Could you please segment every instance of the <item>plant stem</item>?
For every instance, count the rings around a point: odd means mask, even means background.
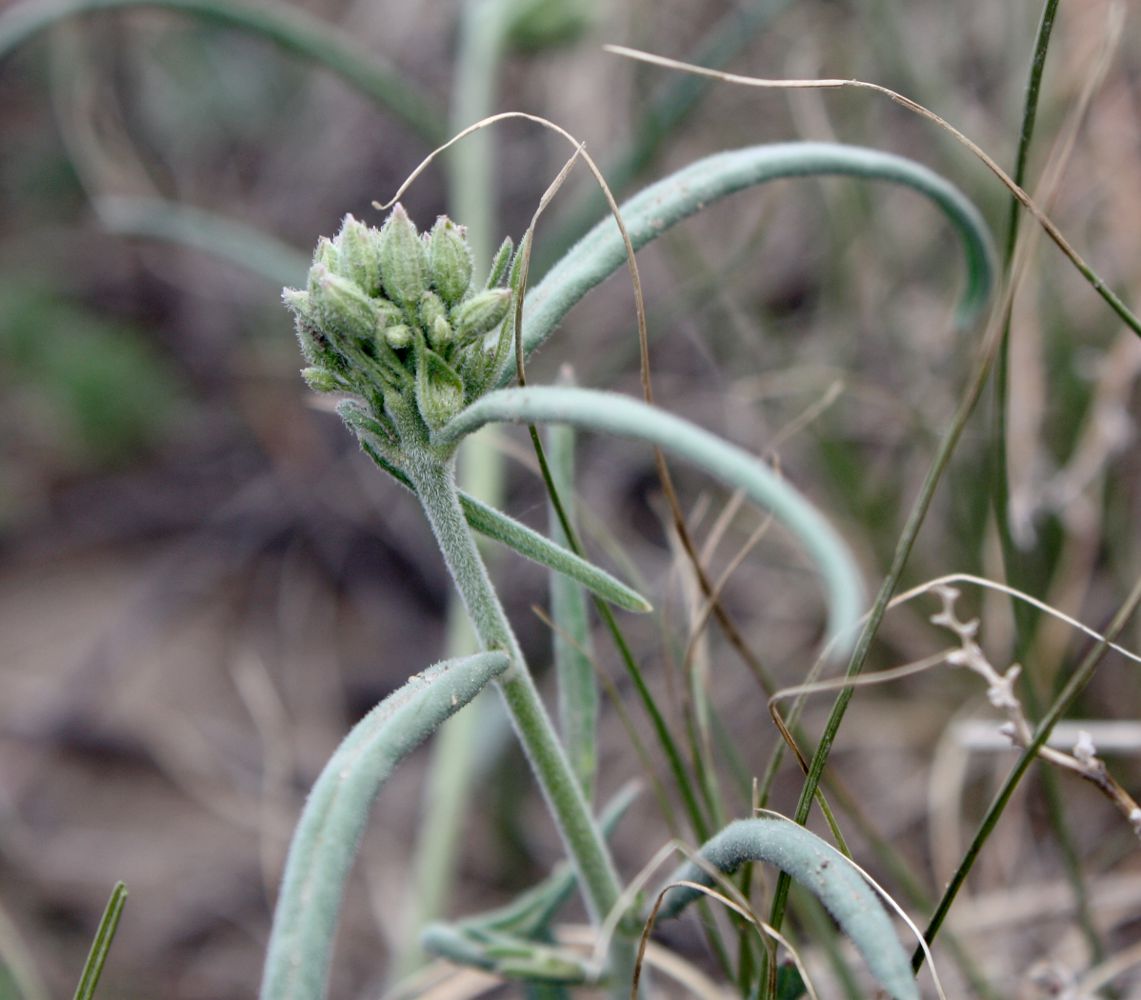
[[[1019,590],[1032,591],[1040,574],[1015,544],[1010,517],[1010,487],[1007,440],[1010,381],[1010,347],[1013,307],[1013,295],[1004,312],[1002,338],[996,363],[994,408],[993,479],[995,484],[993,506],[1007,582]],[[1092,917],[1077,848],[1065,813],[1057,775],[1051,768],[1042,771],[1042,782],[1050,823],[1053,828],[1075,903],[1076,917],[1095,965],[1104,958],[1104,947]],[[1039,21],[1027,84],[1013,180],[1025,190],[1031,142],[1034,134],[1042,79],[1059,0],[1045,0]],[[1014,661],[1025,664],[1030,660],[1039,613],[1025,601],[1011,600],[1015,632]],[[1004,275],[1009,279],[1018,240],[1022,208],[1018,199],[1012,196],[1002,263]],[[1040,715],[1039,696],[1028,672],[1023,687],[1026,704],[1032,717]],[[1056,567],[1050,566],[1045,579],[1049,579]]]
[[[595,925],[599,924],[618,902],[621,888],[609,851],[591,815],[584,796],[528,670],[519,647],[464,518],[456,489],[451,465],[428,450],[409,450],[406,467],[446,562],[484,650],[504,649],[511,657],[511,665],[497,683],[515,727],[579,877],[587,906]]]

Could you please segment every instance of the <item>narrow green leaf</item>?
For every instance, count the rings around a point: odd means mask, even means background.
[[[653,607],[643,596],[605,571],[515,519],[460,490],[460,501],[466,521],[472,529],[511,548],[523,557],[573,579],[605,601],[632,612],[649,613]],[[405,473],[371,441],[362,440],[362,448],[377,465],[408,488],[413,489]]]
[[[326,765],[310,793],[292,841],[275,914],[260,994],[261,1000],[316,1000],[325,996],[332,945],[345,884],[376,793],[399,761],[432,733],[447,718],[469,702],[487,683],[506,669],[510,660],[504,652],[491,652],[437,663],[414,677],[388,697],[354,727]]]
[[[556,573],[551,575],[549,583],[551,614],[555,628],[552,638],[554,662],[558,684],[559,724],[571,761],[589,802],[592,798],[597,766],[597,743],[596,734],[599,705],[598,685],[591,654],[592,648],[586,602],[582,587],[564,575]],[[556,492],[569,523],[574,526],[574,460],[575,430],[568,426],[552,426],[546,434],[546,448],[552,487]],[[556,543],[565,546],[569,543],[552,502],[549,513],[549,530]]]
[[[421,940],[425,950],[455,963],[481,969],[509,979],[546,983],[583,984],[597,982],[603,973],[588,958],[573,952],[480,927],[456,926],[437,923],[425,928]]]
[[[113,888],[96,933],[74,996],[76,1000],[90,1000],[94,995],[103,971],[126,901],[128,893],[126,885],[120,880]]]
[[[288,51],[317,63],[334,72],[372,100],[391,111],[433,145],[446,139],[443,117],[398,71],[388,66],[348,34],[316,18],[293,4],[254,4],[220,0],[24,0],[0,16],[0,60],[34,36],[58,22],[77,15],[122,8],[153,8],[180,12],[261,36]]]
[[[843,175],[891,182],[910,187],[934,201],[960,234],[968,276],[958,311],[958,320],[964,327],[974,322],[984,308],[994,283],[995,255],[988,229],[975,207],[955,186],[926,167],[903,157],[862,147],[827,143],[796,142],[749,147],[708,156],[648,187],[620,206],[622,217],[635,250],[642,247],[675,224],[724,196],[776,179],[820,175]],[[577,242],[526,296],[523,346],[528,356],[548,339],[571,307],[589,291],[626,262],[625,246],[613,218],[608,216]],[[514,365],[502,365],[497,385],[505,386],[514,374]]]
[[[495,391],[471,404],[434,436],[442,444],[453,443],[489,422],[562,423],[646,441],[689,460],[734,488],[741,488],[753,501],[772,511],[802,544],[817,565],[823,577],[829,604],[829,639],[838,639],[836,654],[848,648],[864,604],[864,591],[859,572],[850,551],[828,521],[796,490],[748,452],[687,421],[635,399],[608,392],[566,387],[530,387]]]
[[[844,930],[864,958],[871,972],[895,1000],[920,1000],[907,956],[881,901],[853,864],[824,840],[788,819],[771,816],[733,821],[699,850],[700,859],[726,875],[748,861],[762,861],[772,864],[816,895]],[[670,890],[658,916],[663,919],[675,916],[700,895],[698,890],[682,886]],[[715,883],[711,873],[694,862],[688,860],[672,874],[665,884],[688,881],[710,886]]]

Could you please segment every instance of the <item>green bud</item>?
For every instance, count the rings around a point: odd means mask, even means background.
[[[518,250],[511,263],[508,285],[513,291],[517,292],[522,278],[523,267],[525,261],[529,263],[532,241],[533,229],[527,229],[522,238]]]
[[[283,301],[289,310],[294,314],[296,333],[303,356],[308,364],[330,368],[340,368],[342,361],[321,329],[315,305],[309,293],[295,289],[285,288],[282,293]]]
[[[308,387],[317,392],[326,393],[342,391],[343,387],[339,380],[326,369],[319,367],[307,367],[300,372]]]
[[[431,429],[437,429],[447,423],[464,406],[464,387],[460,376],[437,354],[425,345],[421,337],[416,342],[417,351],[416,396],[417,406],[424,421]]]
[[[426,249],[414,226],[401,205],[397,204],[381,230],[378,239],[381,282],[386,295],[391,300],[401,306],[414,306],[428,287],[428,258]]]
[[[402,310],[386,299],[381,298],[373,301],[377,312],[379,327],[385,328],[402,324],[404,320],[404,314]]]
[[[356,283],[326,270],[323,266],[318,265],[311,270],[312,300],[322,327],[335,336],[370,339],[378,330],[378,314],[374,300],[369,298]]]
[[[465,239],[465,230],[445,216],[440,215],[429,236],[428,253],[432,284],[448,306],[457,304],[466,293],[471,281],[473,265],[471,251]]]
[[[454,333],[448,321],[442,316],[437,316],[434,320],[432,325],[428,330],[428,337],[432,347],[438,350],[451,343],[454,338]]]
[[[447,308],[439,295],[429,290],[420,297],[419,312],[421,324],[426,331],[431,331],[437,319],[442,318],[446,320],[447,316]]]
[[[315,250],[312,263],[313,267],[323,266],[329,270],[336,272],[339,268],[339,254],[334,244],[326,237],[320,237]]]
[[[285,287],[282,291],[282,301],[291,312],[297,317],[313,321],[316,317],[309,292]]]
[[[389,346],[394,349],[400,349],[408,347],[412,343],[413,337],[411,328],[404,324],[398,324],[389,326],[384,329],[384,337]]]
[[[339,256],[337,272],[342,276],[353,281],[369,296],[377,296],[380,292],[380,265],[377,241],[379,234],[347,213],[334,243]]]
[[[318,327],[303,317],[298,315],[295,326],[296,334],[302,354],[306,362],[311,365],[326,365],[332,367],[341,365],[341,361],[329,344],[328,340]]]
[[[465,342],[488,332],[496,327],[507,315],[511,307],[512,293],[509,289],[489,289],[473,296],[452,310],[452,324],[460,341]]]
[[[485,287],[489,289],[498,285],[506,273],[511,263],[513,250],[513,242],[510,235],[504,239],[493,259]]]

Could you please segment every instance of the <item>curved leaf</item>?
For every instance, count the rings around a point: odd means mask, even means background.
[[[325,996],[332,944],[345,883],[376,793],[397,763],[509,665],[506,653],[492,652],[438,663],[412,678],[384,700],[353,728],[324,768],[310,793],[291,844],[273,923],[260,994],[261,1000],[314,1000]]]
[[[973,323],[985,305],[994,282],[995,256],[988,228],[976,208],[955,186],[931,170],[907,158],[867,148],[829,143],[796,142],[748,147],[706,157],[644,189],[621,206],[621,214],[635,250],[641,248],[664,231],[714,201],[747,188],[781,178],[823,175],[846,175],[908,186],[934,201],[960,234],[967,267],[967,283],[957,312],[960,325]],[[625,248],[614,219],[608,216],[577,242],[527,295],[524,308],[524,348],[528,356],[548,339],[567,312],[588,291],[620,267],[626,260]],[[504,387],[516,372],[513,363],[502,368],[497,384]]]
[[[383,63],[348,34],[291,5],[262,3],[258,5],[227,0],[24,0],[0,16],[0,61],[29,39],[59,21],[81,14],[114,9],[144,7],[177,11],[262,36],[286,50],[313,61],[334,72],[375,102],[389,109],[430,143],[437,144],[445,138],[444,118],[397,72]]]
[[[851,862],[820,837],[784,817],[770,816],[734,821],[705,844],[698,853],[703,862],[728,875],[742,864],[753,860],[771,863],[817,896],[859,950],[873,974],[895,1000],[919,1000],[920,996],[905,952],[880,899]],[[682,886],[670,890],[658,916],[662,918],[674,917],[700,894],[698,890]],[[714,879],[706,869],[689,860],[672,873],[665,885],[685,880],[712,887]]]
[[[748,452],[681,418],[640,401],[610,392],[564,387],[532,387],[498,390],[472,403],[433,437],[442,444],[453,443],[489,422],[542,423],[563,423],[647,441],[694,463],[773,512],[809,552],[824,577],[829,607],[829,639],[836,639],[846,632],[849,642],[864,604],[864,591],[856,564],[846,545],[824,517],[791,486]]]

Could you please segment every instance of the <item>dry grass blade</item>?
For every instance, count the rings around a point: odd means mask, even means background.
[[[781,933],[763,920],[754,912],[747,902],[739,902],[709,886],[683,879],[669,883],[660,890],[645,923],[640,941],[634,979],[631,988],[631,1000],[637,1000],[637,992],[650,934],[667,893],[673,888],[685,888],[711,898],[739,915],[755,928],[762,937],[771,939],[784,947],[796,966],[808,995],[813,1000],[820,1000],[808,974],[807,970],[797,951]],[[727,891],[740,895],[735,886],[718,871],[716,876]]]
[[[903,94],[881,85],[856,79],[770,79],[734,74],[702,67],[624,46],[604,45],[605,50],[617,55],[670,69],[713,78],[720,81],[743,86],[771,89],[826,89],[847,88],[871,91],[887,97],[897,104],[937,125],[972,153],[1004,186],[1011,194],[1037,221],[1063,253],[1126,324],[1141,337],[1141,322],[1092,269],[1036,201],[979,145],[941,116]],[[1106,53],[1115,49],[1120,39],[1124,22],[1124,8],[1121,3],[1111,5],[1106,45]]]

